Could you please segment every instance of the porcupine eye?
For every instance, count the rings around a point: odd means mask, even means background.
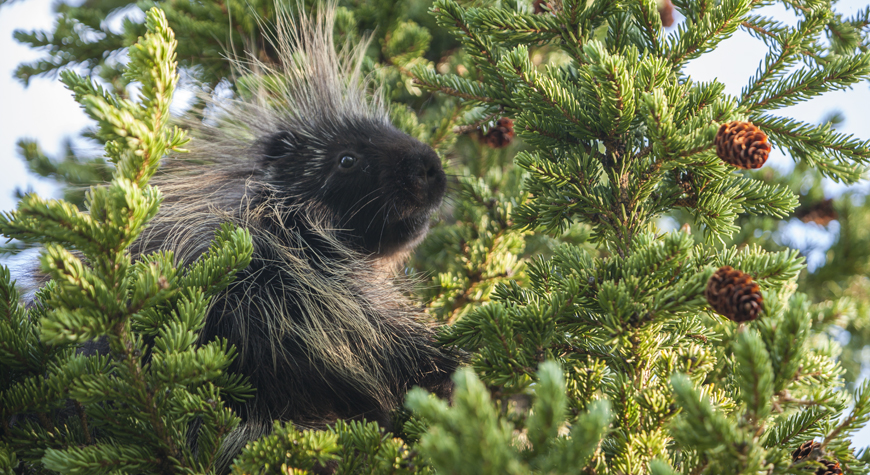
[[[355,157],[348,155],[344,155],[340,160],[339,165],[341,169],[347,170],[351,169],[355,167],[358,161]]]

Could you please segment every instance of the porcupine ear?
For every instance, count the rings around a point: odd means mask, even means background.
[[[290,154],[296,149],[294,135],[287,131],[280,131],[265,139],[263,146],[262,155],[266,160],[271,161],[279,159]]]

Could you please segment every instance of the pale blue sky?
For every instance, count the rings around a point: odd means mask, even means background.
[[[14,188],[32,189],[44,196],[56,196],[56,190],[51,183],[27,175],[23,164],[16,154],[15,142],[22,137],[35,138],[49,155],[59,153],[64,137],[73,136],[90,124],[71,96],[55,78],[35,79],[27,89],[11,76],[18,63],[38,58],[40,54],[16,43],[12,38],[13,29],[50,29],[52,23],[51,0],[20,0],[0,8],[0,210],[9,210],[15,207]],[[689,64],[688,73],[698,81],[717,79],[726,85],[726,92],[736,95],[756,70],[767,49],[764,45],[742,31],[721,45],[719,49]],[[779,115],[789,115],[806,122],[817,122],[832,110],[839,110],[846,118],[839,131],[870,139],[870,86],[865,82],[848,91],[830,93],[809,102],[778,111]],[[809,242],[824,246],[832,240],[832,233],[816,227],[793,222],[783,224],[784,235],[796,245],[803,247]],[[849,16],[867,7],[868,0],[840,0],[836,10]],[[764,13],[784,22],[795,24],[795,17],[781,7],[768,7]],[[768,165],[783,170],[791,169],[791,159],[774,150]],[[854,438],[857,446],[870,446],[870,427]],[[840,185],[829,183],[824,186],[828,194],[839,194],[844,188]],[[857,186],[866,191],[868,183],[864,182]]]

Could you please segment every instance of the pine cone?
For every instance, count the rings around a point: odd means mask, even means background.
[[[511,143],[515,135],[513,127],[513,122],[510,118],[504,117],[497,121],[496,126],[492,127],[486,135],[479,136],[479,140],[483,143],[493,148],[502,148]]]
[[[720,128],[715,139],[717,154],[722,160],[736,167],[746,169],[757,169],[764,165],[769,155],[771,147],[764,132],[750,122],[733,121],[723,124]]]
[[[820,451],[821,444],[812,440],[802,443],[792,454],[793,461],[797,462],[801,461],[809,456],[812,452],[812,451],[817,449]]]
[[[826,226],[832,221],[838,219],[838,214],[834,208],[832,199],[827,199],[808,206],[802,206],[795,210],[795,217],[806,223],[810,222],[814,222],[822,226]]]
[[[729,319],[738,323],[755,320],[763,308],[763,300],[759,287],[748,274],[744,273],[729,266],[723,266],[709,279],[705,292],[705,297],[714,310]]]
[[[670,0],[664,0],[659,3],[658,11],[660,15],[661,21],[663,26],[668,27],[672,26],[674,22],[674,7]]]
[[[838,462],[834,461],[829,461],[825,459],[820,459],[819,462],[825,466],[822,468],[818,468],[815,475],[842,475],[843,473]]]
[[[820,458],[823,454],[820,443],[810,440],[803,443],[792,454],[793,462],[801,462],[807,459],[815,460],[825,466],[817,469],[814,475],[840,475],[843,473],[838,462]]]

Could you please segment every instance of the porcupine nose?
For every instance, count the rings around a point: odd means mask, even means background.
[[[438,182],[439,174],[443,174],[439,158],[434,152],[428,151],[428,153],[421,154],[417,167],[415,175],[420,184],[426,186]]]
[[[425,164],[418,168],[417,178],[423,186],[428,185],[435,181],[440,167],[432,166],[426,166]]]

